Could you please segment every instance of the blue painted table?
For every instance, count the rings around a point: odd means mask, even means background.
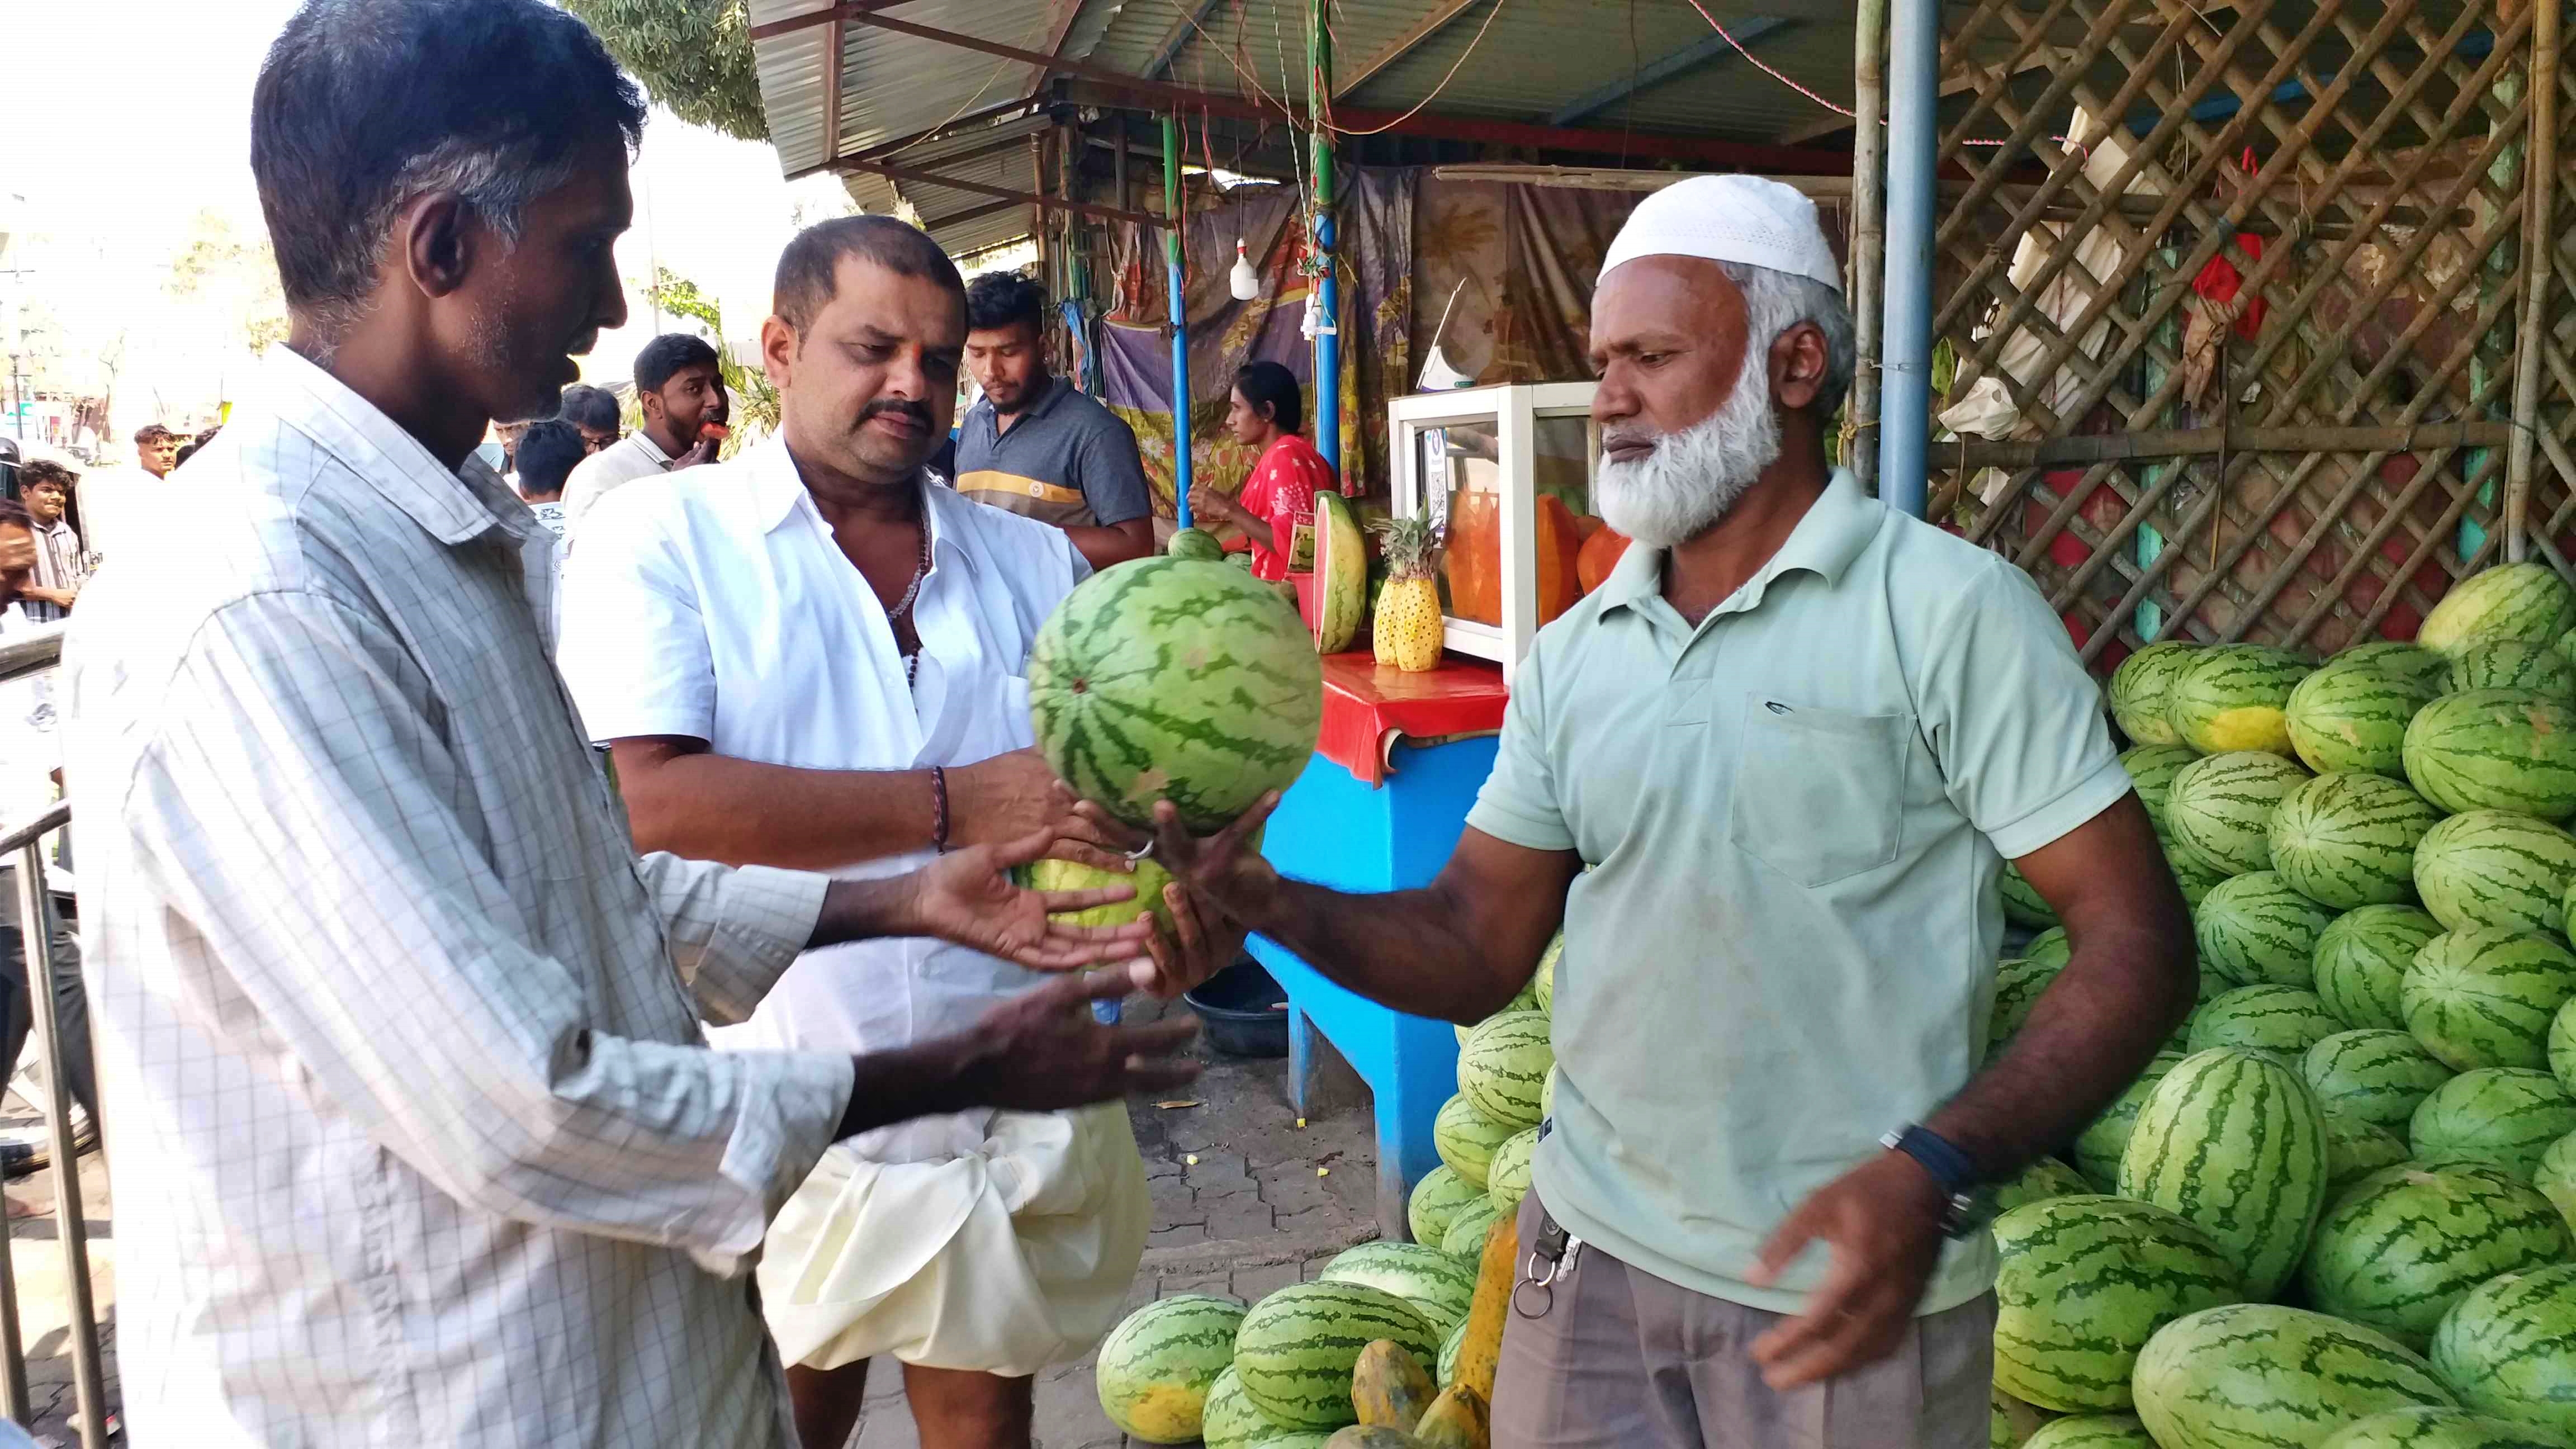
[[[1488,735],[1420,746],[1400,739],[1384,748],[1385,780],[1375,786],[1329,755],[1319,752],[1281,802],[1266,831],[1265,855],[1283,874],[1353,893],[1377,893],[1425,886],[1446,863],[1463,829],[1465,817],[1495,758],[1497,740]],[[1431,1131],[1438,1107],[1455,1092],[1456,1035],[1451,1023],[1395,1012],[1340,987],[1275,942],[1255,937],[1249,948],[1290,995],[1290,1091],[1298,1112],[1305,1113],[1316,1031],[1328,1039],[1372,1090],[1375,1105],[1380,1228],[1389,1239],[1407,1239],[1405,1198],[1410,1186],[1438,1164]],[[1332,670],[1328,671],[1326,744],[1334,745]],[[1499,722],[1499,681],[1492,715]],[[1372,733],[1368,749],[1381,749]]]

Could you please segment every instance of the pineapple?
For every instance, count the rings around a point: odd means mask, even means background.
[[[1441,657],[1444,629],[1436,579],[1439,533],[1426,518],[1390,520],[1378,529],[1389,575],[1377,602],[1372,640],[1376,663],[1414,672],[1436,669]]]

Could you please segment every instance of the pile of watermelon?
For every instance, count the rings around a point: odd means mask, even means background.
[[[2194,915],[2201,976],[2200,1004],[2140,1079],[2080,1137],[2001,1194],[1993,1444],[2156,1448],[2576,1445],[2576,841],[2576,592],[2543,564],[2496,567],[2464,581],[2429,615],[2415,643],[2373,642],[2315,664],[2265,646],[2156,643],[2129,657],[2108,684],[2107,705],[2132,746],[2122,755]],[[2071,952],[2044,900],[2007,871],[2001,909],[2034,937],[1999,969],[1988,1050],[2007,1042]]]

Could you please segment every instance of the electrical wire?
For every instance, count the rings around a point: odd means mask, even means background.
[[[1413,107],[1383,126],[1354,130],[1331,124],[1328,111],[1318,122],[1338,134],[1349,136],[1365,136],[1383,133],[1403,124],[1418,114],[1444,91],[1479,46],[1504,5],[1505,0],[1494,0],[1492,8],[1469,45],[1434,89]]]

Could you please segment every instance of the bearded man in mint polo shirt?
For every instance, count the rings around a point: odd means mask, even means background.
[[[1265,811],[1202,841],[1165,819],[1155,853],[1218,908],[1358,992],[1405,1011],[1472,1023],[1511,999],[1561,923],[1567,939],[1553,998],[1559,1086],[1520,1220],[1523,1273],[1554,1277],[1515,1293],[1492,1414],[1495,1446],[1982,1447],[1988,1434],[1993,1255],[1976,1196],[2076,1134],[2148,1061],[2195,996],[2190,920],[2107,735],[2097,693],[2033,581],[2000,557],[1884,507],[1825,459],[1824,436],[1854,364],[1836,264],[1805,198],[1769,181],[1726,175],[1684,181],[1644,201],[1606,255],[1590,329],[1605,458],[1594,497],[1607,523],[1636,540],[1608,581],[1539,634],[1517,677],[1497,762],[1452,859],[1425,890],[1352,897],[1281,879],[1242,845]],[[1985,1063],[2004,860],[2014,861],[2066,924],[2074,956],[2005,1052]]]

